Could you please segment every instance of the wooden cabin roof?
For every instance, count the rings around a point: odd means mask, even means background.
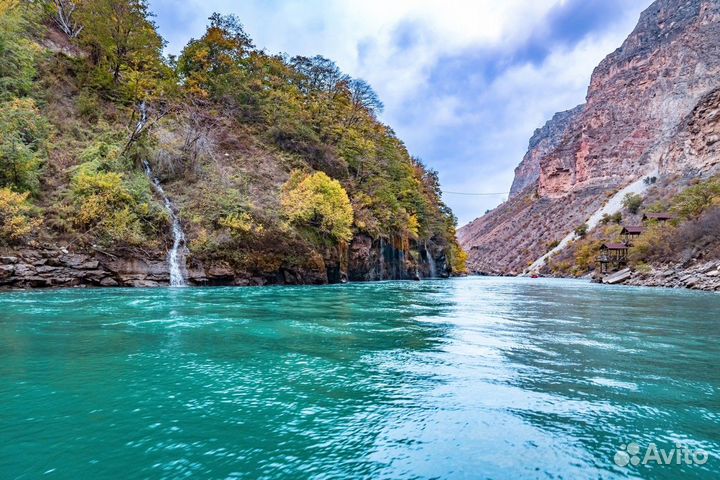
[[[642,226],[626,226],[622,228],[621,234],[640,234],[644,232],[646,227]]]
[[[676,217],[672,214],[668,212],[662,212],[660,213],[647,213],[643,215],[643,220],[671,220],[675,218]]]
[[[626,250],[630,247],[624,243],[615,243],[609,242],[611,243],[606,243],[602,244],[600,248],[602,249],[609,250]]]

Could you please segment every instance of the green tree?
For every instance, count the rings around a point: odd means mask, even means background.
[[[349,241],[352,237],[353,210],[346,191],[337,180],[332,179],[322,172],[306,175],[296,172],[285,186],[281,200],[284,211],[290,221],[299,225],[310,227],[336,240]]]
[[[643,203],[643,196],[633,193],[627,193],[623,200],[623,207],[625,208],[633,214],[637,214],[639,210]]]
[[[28,98],[24,98],[0,103],[0,109],[3,113],[0,117],[0,187],[12,187],[17,190],[37,192],[39,187],[39,178],[40,170],[46,158],[46,144],[49,134],[50,128],[48,123],[38,110],[33,100]]]
[[[183,50],[178,60],[178,70],[187,89],[193,94],[206,98],[213,96],[217,98],[230,91],[230,87],[235,84],[242,75],[243,63],[247,60],[254,47],[250,38],[244,31],[242,25],[236,16],[232,15],[225,16],[215,13],[209,18],[210,23],[204,35],[199,39],[192,39]]]
[[[84,27],[80,36],[82,43],[89,49],[91,62],[94,67],[93,75],[96,85],[112,90],[123,85],[125,94],[132,100],[144,99],[158,95],[160,90],[168,86],[161,81],[173,75],[170,69],[163,63],[162,52],[164,41],[157,32],[145,0],[95,0],[91,2],[83,2],[75,16]]]
[[[22,36],[28,26],[26,15],[32,14],[32,4],[23,9],[21,1],[5,0],[0,0],[0,100],[8,100],[16,96],[27,95],[30,91],[35,73],[34,54],[31,42]]]
[[[579,238],[583,238],[587,235],[588,229],[588,225],[585,223],[575,228],[574,232]]]
[[[673,210],[680,214],[683,218],[696,218],[712,205],[720,205],[720,177],[716,177],[704,182],[699,183],[688,188],[676,196],[673,200]]]

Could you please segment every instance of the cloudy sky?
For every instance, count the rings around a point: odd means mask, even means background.
[[[201,36],[208,16],[214,11],[237,14],[256,44],[271,53],[285,52],[291,55],[322,55],[335,60],[344,72],[369,81],[386,105],[382,120],[393,127],[412,153],[440,172],[445,202],[451,206],[463,225],[506,199],[506,195],[474,196],[451,193],[501,193],[509,191],[514,169],[524,155],[531,134],[556,112],[582,104],[593,68],[628,36],[649,0],[239,0],[149,0],[161,32],[169,42],[168,51],[177,54],[189,38]]]

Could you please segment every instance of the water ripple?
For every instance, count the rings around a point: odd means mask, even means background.
[[[429,282],[389,282],[321,287],[77,290],[0,294],[0,478],[296,478],[717,478],[720,474],[720,401],[720,374],[714,366],[720,356],[719,296],[694,292],[600,286],[575,281],[487,278]],[[705,466],[617,467],[612,460],[620,445],[631,441],[670,448],[677,442],[715,454]]]

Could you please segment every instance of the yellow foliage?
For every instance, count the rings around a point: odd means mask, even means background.
[[[283,195],[281,200],[284,211],[290,221],[302,225],[311,227],[337,240],[349,241],[352,237],[351,227],[353,222],[354,212],[346,191],[337,180],[332,179],[323,172],[318,172],[305,176],[301,172],[296,172],[284,187]]]
[[[18,241],[28,236],[41,225],[42,221],[31,217],[32,211],[32,207],[28,201],[29,196],[29,192],[21,193],[14,192],[8,188],[0,188],[0,239],[7,241]]]
[[[84,229],[94,229],[114,242],[120,242],[135,245],[144,243],[146,239],[142,228],[141,217],[150,215],[150,205],[145,202],[139,202],[128,188],[125,182],[123,174],[115,172],[95,172],[93,163],[85,163],[79,170],[73,178],[73,194],[75,198],[76,211],[74,221],[77,227]]]
[[[249,213],[245,212],[235,213],[226,216],[219,221],[219,225],[225,228],[228,228],[233,236],[241,236],[253,232],[258,234],[263,232],[264,228],[262,225],[255,222]]]
[[[19,0],[0,0],[0,16],[2,16],[6,14],[12,9],[13,9],[19,4]]]
[[[461,248],[457,244],[452,244],[450,248],[449,254],[450,258],[450,263],[452,270],[453,274],[467,274],[467,266],[468,254]]]
[[[407,224],[406,229],[409,234],[411,238],[416,239],[419,237],[419,232],[420,224],[417,215],[413,214],[409,215]]]
[[[670,251],[670,246],[667,241],[672,235],[676,227],[666,224],[651,223],[639,238],[635,240],[632,247],[629,252],[629,258],[632,263],[636,265],[646,260],[652,255]]]
[[[594,267],[596,258],[602,241],[597,240],[593,241],[582,242],[575,252],[575,261],[574,261],[577,271],[576,273],[584,274],[590,271]]]
[[[208,248],[211,243],[210,236],[206,228],[200,227],[196,233],[194,238],[190,241],[189,248],[191,252],[197,252],[202,251]]]

